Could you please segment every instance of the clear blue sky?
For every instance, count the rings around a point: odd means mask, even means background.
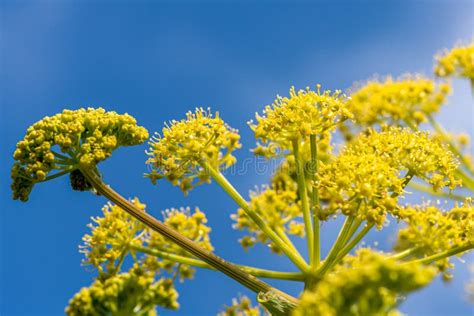
[[[9,188],[9,170],[15,144],[23,135],[28,126],[46,115],[52,115],[67,107],[96,106],[132,114],[151,131],[160,131],[164,121],[182,117],[186,111],[197,106],[213,106],[231,126],[240,129],[244,146],[237,155],[241,159],[252,156],[248,151],[255,143],[246,123],[278,94],[286,94],[291,84],[300,87],[321,83],[323,88],[346,89],[355,81],[363,80],[375,74],[401,74],[415,71],[431,75],[433,54],[443,48],[473,37],[473,1],[380,1],[271,3],[247,1],[221,4],[215,3],[180,2],[176,4],[145,1],[5,1],[1,2],[1,65],[0,74],[1,112],[0,120],[1,142],[0,168],[1,206],[0,314],[4,316],[21,315],[61,315],[69,298],[81,287],[89,284],[94,274],[80,266],[81,257],[77,248],[91,216],[98,215],[105,200],[86,193],[72,192],[65,178],[36,187],[27,204],[11,200]],[[241,234],[232,230],[229,216],[237,207],[216,185],[200,186],[185,199],[179,190],[164,182],[155,187],[141,176],[146,171],[144,146],[121,149],[101,166],[107,180],[126,196],[138,196],[148,204],[149,210],[158,216],[162,209],[187,205],[200,207],[207,212],[217,253],[233,261],[284,270],[292,269],[288,259],[271,256],[262,246],[247,254],[240,249],[236,241]],[[214,272],[199,271],[194,281],[178,285],[182,309],[177,312],[161,311],[163,315],[212,315],[239,293],[249,293],[237,284]],[[457,268],[453,282],[446,284],[438,282],[412,297],[402,305],[402,310],[412,315],[471,315],[474,311],[464,298],[463,287],[469,276],[467,265],[455,260]],[[456,81],[454,94],[444,112],[443,122],[453,130],[472,132],[473,110],[468,83]],[[250,173],[230,178],[243,194],[268,178]],[[371,234],[368,243],[381,238],[385,248],[393,237],[393,232]],[[336,233],[332,225],[327,225],[324,250]],[[301,289],[296,285],[276,282],[294,295]]]

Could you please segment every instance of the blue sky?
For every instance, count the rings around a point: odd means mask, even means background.
[[[232,126],[240,130],[244,147],[237,153],[240,160],[249,157],[255,139],[245,123],[279,94],[285,95],[292,84],[300,88],[320,83],[327,89],[347,89],[354,82],[379,74],[400,75],[410,71],[431,75],[433,54],[462,40],[467,41],[473,37],[473,1],[413,1],[293,2],[217,2],[85,1],[1,1],[0,142],[1,212],[0,315],[61,315],[68,300],[79,288],[90,283],[93,273],[80,266],[81,257],[77,248],[91,216],[98,215],[105,200],[86,193],[72,192],[65,178],[36,187],[28,203],[12,201],[9,189],[9,175],[15,143],[22,138],[27,127],[44,116],[54,114],[65,108],[100,106],[120,112],[128,112],[151,131],[160,131],[164,121],[182,118],[185,112],[197,106],[212,106]],[[163,182],[153,187],[142,175],[146,170],[145,145],[119,150],[100,167],[107,181],[126,196],[139,196],[158,217],[163,209],[188,205],[198,206],[207,213],[217,253],[232,261],[288,271],[292,267],[288,259],[271,256],[263,246],[246,253],[236,243],[241,233],[232,230],[229,216],[237,207],[216,185],[203,185],[184,198],[180,191]],[[194,281],[179,284],[181,311],[159,311],[164,315],[212,315],[239,293],[250,294],[240,286],[212,271],[199,271]],[[469,315],[474,311],[464,298],[463,287],[469,276],[466,264],[456,260],[455,280],[448,284],[438,282],[411,297],[401,307],[409,315]],[[453,131],[466,131],[473,135],[473,104],[468,82],[454,81],[454,93],[442,114],[442,122]],[[265,183],[268,177],[249,173],[229,178],[244,195],[257,184]],[[382,239],[385,248],[393,237],[393,231],[370,234],[367,243]],[[323,249],[327,249],[337,232],[334,225],[326,225]],[[294,295],[301,289],[295,283],[274,282]],[[465,260],[472,262],[472,255]]]

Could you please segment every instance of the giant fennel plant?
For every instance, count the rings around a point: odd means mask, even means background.
[[[454,76],[469,79],[474,87],[474,45],[458,47],[436,58],[435,75],[441,78],[437,81],[418,75],[409,75],[399,78],[388,77],[356,84],[347,96],[340,91],[330,92],[317,85],[315,90],[291,88],[288,97],[278,97],[249,123],[257,141],[253,154],[282,161],[268,184],[254,191],[245,199],[224,176],[224,171],[236,163],[234,151],[241,148],[239,132],[225,123],[219,114],[200,108],[187,113],[184,119],[170,122],[150,139],[146,162],[150,168],[146,176],[154,184],[167,180],[187,194],[196,186],[215,181],[236,204],[237,212],[231,215],[235,229],[242,230],[241,245],[247,249],[258,243],[266,244],[273,253],[287,256],[294,265],[293,271],[276,271],[232,263],[214,254],[206,214],[199,209],[173,208],[163,211],[161,221],[152,216],[138,198],[125,199],[108,184],[97,166],[120,147],[143,144],[149,137],[148,131],[131,116],[97,108],[69,110],[41,120],[31,126],[15,150],[12,177],[13,198],[27,201],[34,185],[68,175],[73,190],[90,191],[109,200],[99,216],[93,218],[80,250],[84,255],[84,263],[98,272],[90,286],[83,288],[71,298],[66,309],[67,315],[155,315],[157,307],[175,309],[179,307],[174,282],[191,279],[198,268],[217,270],[254,292],[259,306],[253,306],[247,297],[236,298],[219,315],[396,315],[401,298],[427,285],[439,274],[449,280],[454,265],[449,257],[462,255],[474,248],[474,204],[470,197],[474,191],[474,163],[468,151],[468,136],[449,134],[434,118],[451,90],[447,77]],[[362,239],[373,230],[383,230],[390,221],[403,223],[391,252],[385,252],[361,246]],[[414,190],[455,201],[448,210],[426,200],[419,205],[403,204],[403,197]],[[344,219],[339,233],[327,254],[322,254],[320,234],[326,223],[340,217]],[[261,280],[277,279],[303,283],[304,289],[298,299]],[[293,243],[295,237],[306,238],[307,249],[298,249]],[[336,147],[334,139],[344,139]]]

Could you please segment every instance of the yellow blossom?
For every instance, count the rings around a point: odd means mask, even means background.
[[[250,126],[254,132],[256,139],[261,141],[264,144],[259,145],[256,150],[267,156],[277,153],[280,150],[290,149],[292,140],[305,140],[311,135],[318,135],[328,131],[332,131],[341,121],[351,117],[351,113],[347,110],[346,101],[346,97],[339,91],[334,92],[332,95],[330,91],[321,92],[318,84],[316,92],[309,89],[296,91],[294,87],[290,88],[290,97],[280,97],[279,95],[272,105],[267,105],[263,112],[263,116],[256,114],[256,124],[250,122]],[[273,147],[271,151],[265,150],[266,147]]]
[[[181,248],[158,233],[148,228],[124,211],[118,205],[108,204],[102,210],[104,216],[92,218],[95,224],[89,224],[91,232],[83,237],[84,245],[80,247],[85,256],[84,264],[89,264],[97,268],[100,274],[106,275],[115,273],[119,269],[125,257],[132,255],[135,262],[148,270],[157,272],[163,269],[168,272],[172,272],[182,280],[192,278],[195,270],[188,265],[182,264],[148,255],[138,255],[145,249],[157,249],[167,253],[185,256],[192,256]],[[207,250],[213,250],[209,235],[211,229],[206,225],[207,217],[197,208],[192,214],[189,208],[167,210],[163,212],[164,224],[179,232],[184,236],[194,241]],[[136,198],[132,200],[136,207],[145,212],[145,206]]]
[[[230,167],[237,161],[231,152],[241,147],[239,141],[240,137],[237,131],[229,127],[220,117],[218,111],[214,117],[210,111],[206,111],[198,107],[195,112],[187,112],[186,119],[179,121],[172,121],[162,130],[162,135],[156,134],[150,142],[149,158],[147,162],[152,170],[147,176],[155,183],[159,179],[165,177],[174,185],[179,185],[182,190],[186,192],[198,184],[211,181],[209,175],[200,167],[199,162],[203,159],[217,169],[221,170]]]
[[[279,189],[271,187],[265,187],[260,191],[250,192],[250,205],[264,220],[270,228],[280,233],[286,233],[299,236],[304,236],[304,226],[301,220],[301,216],[300,205],[297,201],[297,194],[295,190],[285,189]],[[236,223],[232,226],[236,229],[248,231],[252,235],[243,237],[240,241],[242,246],[246,248],[254,245],[256,241],[266,244],[268,243],[273,252],[280,253],[279,248],[270,241],[267,235],[263,233],[255,223],[248,217],[243,209],[238,209],[237,213],[230,216]]]
[[[457,204],[449,211],[444,211],[430,204],[419,206],[409,206],[401,209],[397,215],[407,226],[399,230],[395,250],[400,251],[416,247],[416,256],[421,257],[428,256],[440,253],[454,247],[463,246],[470,243],[474,245],[474,207],[472,200],[468,199],[462,204]],[[435,263],[442,271],[452,267],[448,258]]]
[[[144,127],[138,126],[135,119],[127,114],[118,114],[112,111],[108,112],[101,108],[91,108],[85,109],[81,108],[77,110],[66,110],[51,117],[46,117],[29,127],[23,140],[18,142],[13,156],[15,161],[11,174],[13,182],[12,187],[14,199],[27,200],[34,184],[46,180],[49,173],[54,170],[58,171],[57,175],[65,174],[79,167],[90,168],[109,157],[115,149],[121,146],[129,146],[143,143],[148,137],[148,132]]]
[[[89,264],[95,267],[101,272],[114,271],[117,261],[129,253],[131,245],[140,245],[144,242],[139,238],[139,234],[145,229],[144,225],[132,217],[118,206],[109,203],[102,208],[103,217],[92,217],[94,224],[87,225],[91,229],[91,233],[83,236],[84,245],[80,247],[81,251],[85,255],[84,264]],[[138,208],[145,211],[145,206],[136,197],[132,202]]]
[[[357,139],[350,143],[351,150],[359,155],[370,154],[378,155],[383,159],[391,166],[400,171],[404,171],[408,172],[432,185],[435,191],[447,187],[453,189],[460,183],[455,177],[455,172],[459,164],[452,152],[437,139],[433,137],[427,132],[423,132],[419,131],[415,132],[407,128],[389,127],[379,132],[371,129],[365,134],[360,135]]]
[[[298,316],[308,315],[306,316],[321,315],[327,316],[348,315],[395,315],[399,296],[408,294],[428,284],[434,276],[435,270],[417,263],[401,265],[394,260],[388,259],[384,255],[363,248],[355,258],[350,258],[345,264],[339,265],[333,273],[327,275],[317,283],[314,289],[305,291],[302,295],[300,305],[294,310],[293,315]]]
[[[427,120],[426,115],[437,112],[445,101],[446,97],[450,90],[449,84],[436,84],[432,80],[419,76],[407,77],[396,80],[391,77],[387,77],[383,82],[375,81],[369,81],[363,86],[355,90],[351,95],[351,99],[348,103],[348,107],[353,114],[353,121],[363,127],[368,127],[376,125],[389,124],[418,124]]]
[[[403,192],[403,179],[400,175],[400,171],[390,164],[376,153],[361,153],[349,146],[330,163],[321,165],[318,186],[320,194],[326,205],[319,212],[320,219],[325,220],[329,216],[339,211],[346,216],[350,215],[381,227],[385,220],[386,214],[393,212],[397,207],[397,196]]]
[[[172,280],[164,278],[156,280],[154,272],[146,271],[134,265],[128,272],[115,275],[103,280],[99,278],[93,282],[91,286],[83,288],[70,299],[69,304],[65,311],[68,316],[86,316],[109,315],[136,315],[151,316],[156,315],[156,306],[159,306],[170,309],[176,309],[180,306],[177,302],[178,294],[174,288]]]
[[[189,208],[173,209],[174,208],[163,211],[164,220],[164,224],[179,232],[184,236],[194,241],[202,248],[213,251],[214,249],[211,243],[209,234],[212,229],[207,225],[207,220],[206,215],[197,208],[192,213]],[[149,231],[144,237],[144,241],[149,249],[158,249],[165,252],[189,257],[191,255],[174,243],[157,233]],[[148,258],[145,264],[154,265],[160,268],[169,271],[176,270],[177,275],[181,280],[193,278],[195,270],[188,265],[184,264],[176,264],[175,262],[163,259],[153,258]]]
[[[474,43],[468,44],[470,45],[456,47],[449,51],[444,52],[443,54],[436,57],[435,74],[440,77],[450,77],[448,76],[464,77],[469,79],[474,80]]]

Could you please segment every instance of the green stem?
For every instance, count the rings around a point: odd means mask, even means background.
[[[324,270],[332,261],[334,259],[338,256],[337,255],[341,249],[341,247],[343,247],[351,227],[356,217],[352,216],[347,216],[341,228],[337,238],[325,259],[323,264],[320,268]]]
[[[304,222],[308,248],[308,252],[310,260],[310,262],[314,262],[313,255],[314,257],[313,248],[313,231],[311,215],[309,204],[307,191],[306,186],[306,181],[305,177],[303,161],[300,154],[299,147],[299,141],[296,139],[292,141],[293,150],[293,154],[295,159],[298,188],[299,195]]]
[[[305,272],[309,271],[309,267],[305,261],[298,252],[296,252],[289,246],[270,228],[256,211],[251,208],[247,202],[221,173],[213,167],[205,160],[201,160],[200,164],[210,175],[223,189],[245,212],[250,218],[267,236],[273,243],[285,253],[288,257],[301,271]]]
[[[74,160],[70,157],[63,155],[53,150],[50,151],[58,158],[62,160],[70,162],[74,162]]]
[[[313,213],[312,212],[313,220],[313,256],[310,258],[314,259],[310,262],[310,266],[314,269],[318,268],[320,264],[321,257],[320,250],[320,221],[318,216],[319,208],[320,208],[319,193],[317,185],[318,179],[318,163],[317,140],[316,135],[310,135],[311,164],[312,169],[311,171],[313,184],[311,198]]]
[[[446,192],[442,191],[438,192],[434,191],[431,187],[418,183],[414,182],[410,182],[409,186],[416,190],[427,193],[431,195],[446,198],[453,200],[460,201],[464,201],[466,198],[466,196],[458,195],[460,194],[455,194],[450,192]]]
[[[407,262],[405,263],[415,263],[413,262],[424,264],[429,264],[439,260],[441,260],[466,251],[474,248],[474,243],[468,243],[465,245],[461,246],[457,246],[440,253],[423,258]]]
[[[60,177],[68,173],[69,173],[74,170],[78,168],[74,166],[72,166],[60,172],[58,172],[52,175],[48,176],[44,179],[37,182],[44,182],[55,179],[56,178]]]
[[[323,275],[339,262],[357,245],[374,226],[374,224],[366,224],[362,230],[344,247],[342,249],[337,255],[335,259],[325,265],[326,262],[323,263],[320,270],[318,270],[317,275],[319,278]]]
[[[468,158],[464,155],[463,155],[459,149],[453,142],[447,134],[443,127],[429,114],[427,116],[430,123],[435,130],[437,132],[440,134],[449,146],[452,151],[458,156],[463,164],[470,173],[474,175],[474,168]]]
[[[401,260],[405,259],[415,253],[421,248],[419,247],[413,247],[400,252],[388,257],[388,259]]]
[[[278,296],[294,305],[299,304],[297,299],[283,292],[256,278],[245,271],[219,257],[213,253],[201,247],[196,243],[159,221],[148,213],[140,209],[119,194],[110,187],[104,183],[96,170],[81,168],[81,172],[95,189],[98,192],[132,216],[155,231],[179,246],[186,251],[205,262],[256,293],[276,292]]]
[[[274,229],[278,236],[288,245],[292,248],[294,252],[295,252],[299,251],[297,249],[291,240],[285,232],[281,227],[275,227]]]
[[[347,235],[347,237],[344,241],[343,245],[341,246],[345,246],[350,240],[357,231],[362,223],[362,220],[358,218],[356,218],[351,226],[349,231]]]
[[[141,246],[135,245],[130,247],[136,251],[137,251],[163,259],[171,261],[178,263],[190,265],[196,267],[208,269],[213,270],[217,270],[201,260],[196,259],[159,250]],[[264,269],[257,268],[243,265],[236,265],[238,264],[234,265],[254,276],[259,277],[284,280],[299,281],[303,281],[303,274],[299,272],[283,272]]]

